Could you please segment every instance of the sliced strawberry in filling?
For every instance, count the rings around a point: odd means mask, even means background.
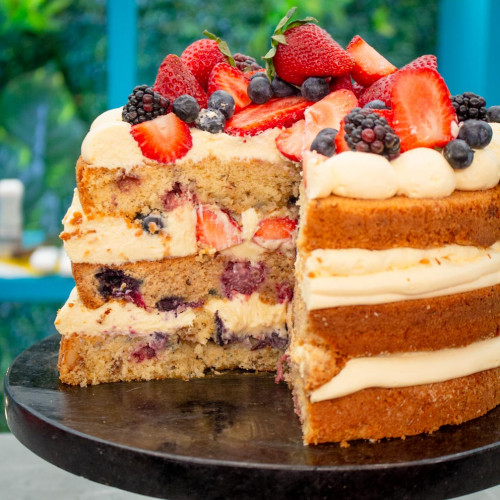
[[[220,251],[239,244],[242,242],[241,230],[237,222],[227,213],[216,206],[210,205],[200,205],[197,210],[197,219],[196,234],[198,242],[202,247],[213,249]]]

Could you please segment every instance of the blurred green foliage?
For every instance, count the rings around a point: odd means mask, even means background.
[[[106,109],[106,0],[0,0],[0,147],[0,179],[10,177],[21,178],[26,185],[25,208],[26,228],[43,230],[54,239],[61,228],[59,223],[70,200],[74,184],[74,165],[80,150],[80,143],[93,118]],[[207,2],[203,0],[138,0],[138,72],[137,83],[153,83],[158,67],[167,53],[180,54],[188,44],[201,37],[204,29],[217,34],[228,42],[232,52],[242,52],[260,59],[269,49],[269,38],[279,20],[293,6],[298,6],[297,17],[313,16],[343,46],[358,33],[398,67],[420,55],[435,52],[438,3],[433,0],[337,0],[330,2],[315,0],[268,0]],[[4,373],[14,356],[33,343],[54,332],[53,321],[57,306],[2,303],[0,307],[0,377]],[[0,430],[7,430],[1,415]]]

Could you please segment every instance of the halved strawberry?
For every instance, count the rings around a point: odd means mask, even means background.
[[[200,245],[205,248],[211,248],[219,251],[242,243],[241,229],[236,221],[227,213],[216,206],[212,205],[200,205],[197,210],[197,217],[196,236]]]
[[[351,151],[345,139],[345,125],[344,120],[342,120],[339,129],[338,133],[335,138],[335,142],[336,152],[337,154],[348,151]]]
[[[176,98],[184,94],[190,95],[196,99],[201,109],[207,108],[207,95],[199,83],[184,63],[177,55],[169,54],[164,59],[159,69],[153,89],[169,99],[170,103],[169,109],[171,110],[173,102]]]
[[[353,84],[351,78],[351,73],[346,74],[332,78],[330,82],[330,93],[340,89],[344,89],[352,91],[353,89]]]
[[[188,125],[181,120],[173,113],[169,113],[131,127],[131,134],[138,143],[142,153],[146,157],[161,163],[167,164],[172,163],[186,155],[192,146],[192,137]]]
[[[274,247],[278,246],[286,240],[291,239],[297,226],[297,221],[288,217],[271,217],[260,221],[253,237],[253,240],[258,244],[262,246],[267,246],[270,244]]]
[[[234,114],[232,118],[227,122],[225,132],[231,135],[256,135],[271,128],[278,127],[287,128],[303,118],[305,109],[312,104],[312,103],[299,96],[292,96],[283,98],[275,98],[262,105],[252,104],[239,112]]]
[[[435,56],[431,55],[424,55],[414,60],[405,66],[401,68],[396,72],[381,78],[368,87],[359,99],[360,106],[363,106],[369,102],[375,100],[381,100],[390,106],[391,104],[391,94],[395,76],[402,71],[410,69],[429,68],[437,71],[437,60]]]
[[[302,160],[303,137],[305,128],[305,120],[299,120],[289,128],[280,133],[275,139],[276,147],[284,156],[293,161],[298,162]]]
[[[235,112],[248,106],[251,102],[251,100],[248,96],[247,91],[250,80],[244,75],[242,71],[235,67],[231,66],[227,63],[217,63],[211,71],[208,81],[208,95],[210,95],[217,90],[223,90],[229,93],[233,96],[235,103]]]
[[[347,46],[346,51],[352,55],[357,63],[351,71],[351,75],[355,81],[364,86],[369,86],[377,80],[381,78],[397,71],[397,67],[391,63],[378,52],[360,36],[356,35]]]
[[[305,113],[305,133],[304,148],[309,149],[313,141],[321,130],[325,128],[330,128],[339,129],[341,120],[355,107],[359,104],[353,92],[343,89],[331,93],[324,98],[309,107]]]
[[[453,139],[452,130],[452,122],[458,120],[450,99],[450,93],[442,77],[434,70],[427,68],[420,69],[409,69],[398,72],[394,80],[391,99],[393,107],[393,127],[401,142],[401,152],[418,147],[442,147]]]

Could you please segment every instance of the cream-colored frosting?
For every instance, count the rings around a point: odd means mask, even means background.
[[[311,393],[310,398],[313,403],[345,396],[366,388],[373,387],[393,388],[435,383],[462,377],[500,366],[500,336],[495,338],[476,342],[464,347],[451,348],[435,351],[393,354],[356,358],[349,360],[339,374]]]
[[[397,189],[397,178],[390,162],[382,156],[369,153],[345,152],[326,159],[319,155],[308,155],[305,160],[307,164],[306,171],[306,192],[310,199],[320,198],[335,194],[341,196],[366,199],[385,199],[393,196]]]
[[[470,246],[451,245],[440,248],[420,250],[421,249],[401,248],[377,251],[361,249],[315,250],[311,254],[305,261],[301,284],[302,292],[308,311],[339,306],[378,304],[412,299],[427,298],[466,292],[500,283],[500,242],[486,249],[482,249]]]
[[[169,257],[179,257],[196,254],[198,250],[196,236],[196,212],[192,204],[186,203],[164,214],[165,227],[157,234],[151,234],[143,230],[141,222],[133,223],[124,218],[104,216],[86,216],[82,209],[76,189],[72,204],[63,220],[64,228],[63,236],[65,249],[72,262],[80,262],[107,264],[139,261],[144,260],[157,260]]]
[[[261,301],[260,297],[258,293],[254,293],[249,296],[237,294],[229,301],[226,299],[214,299],[209,301],[205,306],[207,310],[214,314],[217,312],[225,327],[230,331],[236,335],[250,335],[256,337],[260,337],[267,333],[275,332],[283,337],[287,337],[287,331],[285,326],[287,310],[287,304],[271,304]]]
[[[196,312],[190,308],[182,312],[169,311],[163,312],[156,309],[144,309],[129,302],[112,300],[95,309],[85,307],[79,296],[75,287],[64,306],[59,310],[55,324],[58,331],[63,335],[69,335],[73,334],[97,336],[115,334],[147,335],[158,332],[163,333],[174,333],[179,329],[192,326],[196,317]],[[262,301],[258,293],[254,293],[249,297],[237,294],[232,300],[224,299],[211,299],[201,308],[213,314],[217,313],[223,322],[226,329],[238,336],[252,336],[256,338],[262,338],[268,333],[275,332],[283,337],[287,337],[287,331],[285,325],[287,304],[269,304]],[[209,339],[199,337],[197,342],[205,342]]]
[[[156,309],[147,310],[125,301],[110,301],[96,309],[90,309],[85,307],[79,296],[76,288],[74,288],[65,304],[59,311],[55,323],[56,327],[60,334],[65,335],[74,334],[96,336],[112,334],[122,334],[149,335],[157,332],[164,333],[173,333],[182,328],[192,326],[195,318],[195,313],[190,309],[177,314],[173,311],[163,312]]]
[[[138,144],[130,133],[131,127],[129,123],[122,121],[121,112],[122,108],[116,108],[105,112],[96,118],[82,144],[81,152],[83,160],[92,166],[110,168],[122,167],[126,170],[145,164],[146,160],[143,156]],[[281,130],[276,128],[268,130],[258,135],[250,137],[231,136],[224,133],[213,134],[191,127],[193,146],[184,157],[177,161],[176,164],[181,164],[189,161],[198,162],[211,155],[223,160],[230,160],[236,158],[248,158],[278,163],[285,159],[276,148],[275,139]]]
[[[412,198],[440,198],[448,196],[454,191],[456,183],[455,177],[453,169],[441,153],[429,148],[416,148],[403,153],[397,158],[391,162],[393,167],[396,171],[398,187],[397,194],[402,194]]]
[[[500,162],[500,123],[490,123],[493,133],[492,139],[490,143],[487,147],[490,150],[494,152],[497,157],[497,158]]]
[[[498,157],[493,150],[489,147],[474,151],[474,158],[472,164],[468,167],[464,169],[459,169],[455,170],[457,189],[468,191],[489,189],[497,185],[500,179],[500,154]]]

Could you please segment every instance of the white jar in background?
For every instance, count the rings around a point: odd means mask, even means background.
[[[24,190],[24,187],[21,181],[16,179],[5,179],[0,181],[0,257],[5,257],[10,256],[21,247],[23,224],[22,206]]]

